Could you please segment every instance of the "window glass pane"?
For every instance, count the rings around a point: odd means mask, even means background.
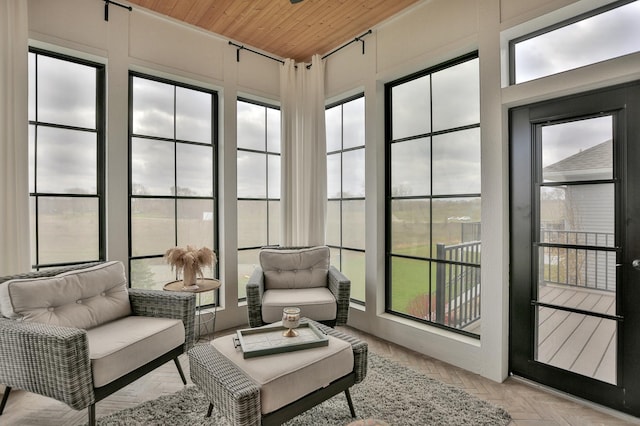
[[[341,201],[327,201],[327,214],[326,237],[326,242],[328,245],[339,246],[341,245]]]
[[[37,192],[60,193],[97,194],[97,138],[95,132],[80,131],[42,126],[38,126],[37,159]]]
[[[99,203],[96,197],[38,197],[38,239],[39,263],[58,263],[99,260]]]
[[[214,205],[213,200],[209,199],[200,200],[198,199],[177,199],[177,245],[183,247],[189,245],[200,248],[205,247],[214,248],[214,226],[216,219],[214,212]]]
[[[437,323],[456,329],[460,329],[479,334],[480,312],[480,268],[475,266],[469,266],[457,264],[438,262],[433,262],[432,267],[432,274],[435,269],[435,275],[432,276],[432,286],[434,290],[431,297],[432,311],[432,319]],[[456,257],[447,254],[440,257]]]
[[[265,182],[267,175],[266,154],[257,153],[242,151],[237,151],[237,196],[240,198],[266,198],[266,187]]]
[[[572,307],[594,312],[615,315],[616,311],[616,285],[617,277],[615,252],[562,247],[549,247],[545,246],[539,248],[539,300],[543,302],[561,306]]]
[[[281,157],[277,155],[267,155],[268,163],[268,198],[272,199],[275,198],[277,199],[280,198],[281,186]]]
[[[481,180],[480,159],[480,128],[475,128],[466,130],[443,134],[433,137],[433,195],[458,194],[469,194],[480,193]]]
[[[31,52],[28,55],[28,120],[32,121],[36,120],[36,55]]]
[[[543,178],[545,182],[609,179],[613,178],[613,119],[611,115],[545,126],[542,127],[542,152]]]
[[[174,136],[174,86],[164,83],[151,80],[145,78],[133,77],[133,99],[132,103],[133,125],[133,134],[162,137],[172,139]]]
[[[38,54],[37,81],[37,121],[86,128],[96,128],[96,69],[89,66]]]
[[[431,131],[430,108],[430,76],[425,76],[397,86],[392,87],[392,139],[398,139],[410,136],[414,136],[427,133]]]
[[[132,138],[131,145],[131,175],[132,195],[173,195],[175,186],[174,171],[174,143],[162,141],[138,138]]]
[[[237,104],[237,148],[243,148],[264,151],[266,148],[266,124],[265,107],[246,102],[238,101]]]
[[[342,196],[341,185],[341,153],[331,154],[327,156],[327,192],[328,198],[339,198]]]
[[[343,109],[344,119],[343,130],[344,134],[343,139],[343,149],[346,149],[365,145],[365,97],[361,97],[343,104]]]
[[[394,254],[410,255],[420,257],[430,257],[430,199],[423,199],[421,200],[392,200],[391,205],[391,249]]]
[[[347,151],[343,153],[343,198],[354,197],[365,197],[365,149],[358,149],[351,151]]]
[[[395,143],[391,145],[391,196],[430,195],[430,153],[429,138],[425,138]]]
[[[555,187],[540,187],[540,198],[541,237],[545,242],[545,239],[560,240],[555,242],[566,244],[614,246],[615,216],[615,192],[614,183],[606,184],[571,185]]]
[[[479,94],[480,90],[479,77],[479,60],[476,58],[432,74],[433,131],[449,129],[472,124],[480,123],[480,107]]]
[[[342,230],[342,246],[344,247],[364,250],[366,248],[365,243],[365,200],[344,200],[342,203],[342,219],[343,223]]]
[[[336,106],[325,110],[326,143],[327,152],[334,152],[342,149],[342,105],[338,105]]]
[[[259,266],[259,255],[260,249],[256,250],[242,250],[238,251],[238,299],[246,298],[246,285],[248,281],[255,269],[255,268]]]
[[[207,143],[211,143],[212,131],[211,112],[212,114],[212,94],[181,87],[176,87],[176,139],[183,140]]]
[[[468,198],[454,198],[436,199],[432,200],[432,240],[435,248],[435,244],[453,245],[471,241],[476,241],[480,239],[480,230],[479,226],[475,227],[469,224],[479,224],[481,216],[481,208],[480,197],[470,197]],[[480,263],[478,258],[478,262],[469,260],[470,263]]]
[[[261,247],[267,245],[267,214],[267,201],[238,201],[238,248],[251,247]]]
[[[213,196],[213,150],[208,146],[203,146],[190,144],[178,143],[176,147],[177,151],[176,156],[177,187],[177,195],[182,196],[200,196],[209,197]]]
[[[537,312],[538,329],[536,335],[537,339],[535,352],[537,361],[613,384],[617,383],[616,371],[617,355],[617,326],[616,321],[545,307],[538,307]]]
[[[341,271],[351,280],[351,288],[350,297],[361,302],[365,302],[365,253],[343,249],[342,250],[342,266]]]
[[[170,265],[166,263],[165,258],[150,258],[148,259],[132,259],[130,265],[130,276],[131,286],[135,288],[162,290],[164,285],[169,282],[176,280],[176,271],[171,271]]]
[[[281,153],[281,111],[274,108],[266,108],[267,116],[267,151],[274,153]]]
[[[428,320],[431,318],[431,311],[435,310],[435,306],[431,306],[429,285],[430,275],[430,262],[397,257],[391,256],[391,306],[394,311],[410,315],[417,318]]]
[[[35,175],[36,171],[34,166],[35,164],[35,125],[28,125],[28,144],[29,170],[29,192],[31,193],[35,192]]]
[[[515,43],[515,84],[554,74],[639,51],[640,47],[640,2],[635,1],[605,12],[520,42]]]
[[[149,199],[131,198],[131,244],[133,256],[156,255],[163,254],[168,249],[175,246],[175,237],[176,227],[174,200],[170,199]]]
[[[280,245],[280,223],[281,205],[280,201],[269,201],[268,204],[269,211],[268,232],[268,245]]]

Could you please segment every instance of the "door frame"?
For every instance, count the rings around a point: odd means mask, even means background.
[[[514,108],[509,110],[510,253],[509,372],[514,374],[627,413],[640,416],[640,319],[640,272],[631,268],[631,259],[640,258],[640,224],[636,225],[634,221],[640,222],[640,189],[634,191],[633,181],[640,185],[640,82],[634,82]],[[617,345],[617,386],[535,361],[536,329],[536,307],[532,303],[537,297],[537,268],[533,261],[536,257],[534,245],[539,229],[535,189],[537,156],[536,125],[547,122],[582,117],[594,117],[599,113],[614,113],[614,179],[616,183],[616,244],[620,246],[617,256],[617,296],[616,303],[618,320]],[[626,161],[631,158],[638,158],[638,167],[626,167]],[[634,287],[632,280],[639,282]]]

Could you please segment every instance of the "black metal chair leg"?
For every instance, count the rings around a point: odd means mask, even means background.
[[[211,417],[212,412],[213,408],[213,404],[211,403],[210,402],[208,409],[206,417]]]
[[[0,415],[2,414],[7,402],[9,394],[12,388],[8,386],[6,386],[4,392],[2,400],[0,404]]]
[[[346,388],[345,393],[349,407],[351,414],[352,418],[355,418],[356,416],[355,410],[353,404],[350,394],[349,389],[347,389]]]
[[[96,403],[92,404],[88,407],[88,426],[95,426],[96,422],[95,413],[96,415],[95,408],[95,404]]]
[[[187,382],[182,369],[178,357],[174,358],[174,361],[179,373],[183,383],[185,386],[187,383]]]

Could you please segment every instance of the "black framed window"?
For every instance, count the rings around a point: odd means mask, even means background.
[[[366,238],[365,219],[365,99],[362,94],[326,107],[325,113],[327,150],[327,226],[326,235],[327,243],[331,249],[331,263],[345,274],[351,281],[351,300],[364,305],[365,299],[365,242]]]
[[[132,287],[161,289],[164,283],[177,278],[163,257],[167,249],[176,246],[208,247],[218,254],[217,141],[217,92],[132,72],[129,77],[130,104],[129,147],[130,151],[129,174],[129,241],[130,281]],[[200,302],[204,305],[213,302],[213,294],[207,293]],[[217,271],[206,271],[215,277]]]
[[[615,2],[510,41],[510,84],[516,84],[574,69],[640,51],[640,0],[623,0]]]
[[[31,240],[31,262],[34,269],[75,264],[105,259],[104,175],[105,125],[105,65],[37,49],[31,48],[28,55],[29,91],[28,109],[29,127],[29,177]]]
[[[477,53],[473,53],[385,85],[386,144],[386,311],[397,315],[451,329],[476,337],[480,332],[480,260],[481,252],[480,229],[480,138],[479,61]]]
[[[238,300],[246,299],[246,284],[251,274],[258,263],[258,254],[261,247],[279,244],[280,238],[281,129],[281,114],[279,109],[273,106],[244,99],[237,99],[237,192],[238,202]]]

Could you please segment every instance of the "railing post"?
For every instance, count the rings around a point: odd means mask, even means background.
[[[446,285],[445,264],[441,262],[436,262],[436,269],[436,323],[444,324],[445,308],[445,290]],[[445,259],[445,245],[440,243],[436,244],[436,259]]]

